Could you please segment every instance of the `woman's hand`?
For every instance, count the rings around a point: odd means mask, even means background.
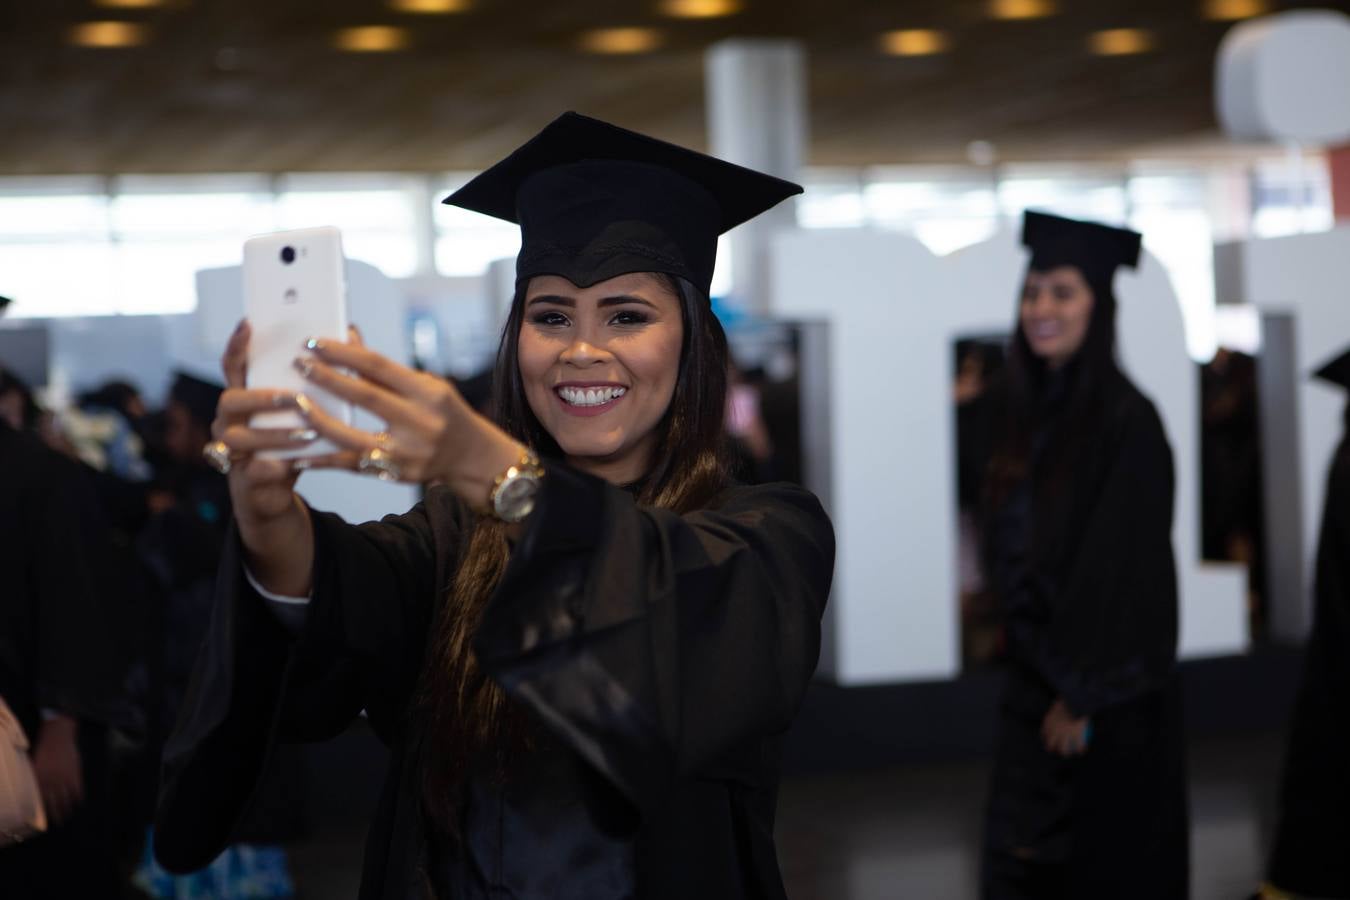
[[[495,477],[520,459],[524,447],[472,409],[448,380],[408,368],[365,347],[354,331],[350,343],[314,339],[305,346],[309,353],[297,356],[296,367],[315,385],[370,412],[387,424],[384,432],[374,433],[348,426],[314,404],[301,399],[301,411],[317,433],[343,449],[338,452],[308,461],[308,468],[362,469],[363,458],[369,467],[372,452],[378,451],[381,464],[374,469],[397,480],[416,483],[438,482],[447,485],[473,508],[482,509],[486,504]]]
[[[229,447],[231,464],[228,476],[233,512],[253,575],[268,589],[281,594],[301,596],[308,594],[313,552],[312,537],[306,509],[293,492],[300,471],[291,460],[255,456],[258,450],[301,448],[318,438],[313,428],[285,429],[252,428],[249,423],[256,413],[299,408],[296,394],[284,391],[246,388],[247,354],[251,329],[246,321],[241,321],[228,343],[221,362],[227,386],[220,399],[212,429],[213,438]]]
[[[78,725],[75,719],[67,715],[60,714],[44,720],[40,727],[33,754],[33,767],[45,810],[54,825],[59,825],[77,808],[83,798],[82,764],[77,742]]]
[[[1062,699],[1058,699],[1052,706],[1044,718],[1041,732],[1045,748],[1050,752],[1063,757],[1073,757],[1083,755],[1086,751],[1088,742],[1089,718],[1074,718]]]

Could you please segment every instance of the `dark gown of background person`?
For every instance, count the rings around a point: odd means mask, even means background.
[[[1350,898],[1350,433],[1348,429],[1335,450],[1328,475],[1316,562],[1314,622],[1305,653],[1303,678],[1295,705],[1287,746],[1278,823],[1268,874],[1269,883],[1282,890],[1316,898]],[[1350,390],[1350,355],[1349,351],[1318,371],[1316,376]],[[1350,406],[1346,408],[1346,426],[1350,429]]]
[[[0,895],[10,900],[34,897],[106,897],[116,895],[117,867],[107,829],[106,774],[108,725],[126,726],[130,717],[120,693],[122,656],[114,640],[117,596],[110,596],[105,578],[108,548],[99,508],[83,466],[48,447],[31,433],[16,431],[0,420],[0,692],[34,745],[46,711],[76,718],[84,797],[67,820],[21,845],[0,849]]]
[[[1043,272],[1066,263],[1080,268],[1095,294],[1093,321],[1084,350],[1057,373],[1030,365],[1029,476],[1014,483],[986,514],[985,545],[987,569],[1005,616],[1009,662],[986,820],[984,890],[986,900],[1013,898],[1182,898],[1188,893],[1188,842],[1184,750],[1179,692],[1174,670],[1177,629],[1177,588],[1171,539],[1174,482],[1171,451],[1155,408],[1114,365],[1112,275],[1118,264],[1135,264],[1139,236],[1121,246],[1121,231],[1029,215],[1024,241],[1033,247],[1032,269]],[[1075,717],[1090,718],[1090,737],[1085,755],[1066,759],[1046,749],[1041,731],[1046,712],[1061,697]],[[1083,403],[1075,391],[1093,352],[1099,352],[1097,392]],[[991,398],[994,408],[1008,409],[1010,364]],[[1020,352],[1031,354],[1019,329]]]
[[[425,716],[409,714],[429,642],[475,517],[457,496],[434,484],[412,512],[359,526],[313,511],[315,550],[311,598],[296,636],[246,580],[238,537],[232,537],[221,567],[212,627],[179,725],[166,750],[157,825],[157,857],[170,869],[189,869],[212,857],[245,811],[260,769],[279,740],[317,740],[340,734],[361,709],[391,751],[384,786],[368,836],[360,897],[392,900],[434,893],[444,898],[785,898],[773,838],[780,746],[816,665],[835,548],[831,524],[813,494],[792,485],[730,486],[688,514],[642,506],[630,492],[547,459],[538,502],[474,634],[477,663],[528,716],[536,742],[503,770],[491,756],[469,771],[460,797],[457,840],[441,832],[425,812],[422,775]],[[729,179],[719,203],[765,188],[749,215],[778,201],[783,183],[639,136],[569,115],[548,128],[581,130],[578,164],[534,183],[547,195],[537,210],[521,200],[523,242],[518,277],[557,270],[579,285],[652,266],[654,231],[663,255],[684,251],[680,229],[698,228],[707,255],[690,280],[706,291],[716,232],[678,204],[682,195],[708,204],[701,179],[691,184],[684,173]],[[555,238],[596,235],[596,255],[539,241],[532,214],[552,220]],[[613,153],[653,154],[656,165],[634,165]],[[498,166],[528,162],[534,141]],[[649,220],[652,213],[689,215],[684,224]],[[633,182],[616,186],[607,159]],[[577,275],[575,266],[593,263],[605,274]],[[605,135],[602,145],[582,140],[593,127]],[[541,242],[552,256],[531,271]]]

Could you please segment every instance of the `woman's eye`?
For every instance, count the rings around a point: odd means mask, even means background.
[[[637,311],[625,310],[616,313],[611,320],[611,324],[620,325],[633,325],[644,324],[648,321],[648,317],[643,313]]]
[[[555,327],[565,326],[568,322],[566,316],[559,312],[555,311],[545,311],[536,314],[532,320],[536,325]]]

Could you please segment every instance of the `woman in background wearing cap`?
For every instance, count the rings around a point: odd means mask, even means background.
[[[734,487],[720,460],[727,346],[707,298],[718,234],[800,190],[797,186],[569,113],[447,201],[518,222],[523,230],[516,294],[497,359],[498,422],[475,414],[447,383],[390,362],[353,342],[316,341],[297,364],[313,381],[381,416],[388,432],[374,435],[346,427],[305,399],[242,386],[247,327],[235,332],[223,360],[230,383],[215,427],[230,465],[237,531],[218,590],[217,618],[197,673],[195,693],[166,754],[156,854],[171,870],[201,866],[225,843],[274,740],[334,737],[363,709],[391,752],[385,785],[367,842],[362,898],[784,897],[773,841],[778,738],[790,724],[815,666],[834,553],[832,527],[814,496],[793,486]],[[252,452],[314,438],[250,429],[249,414],[291,401],[343,452],[309,463],[429,484],[424,501],[407,514],[356,527],[306,507],[292,491],[297,467]]]
[[[1171,542],[1173,490],[1172,454],[1154,405],[1117,368],[1113,276],[1118,265],[1136,265],[1141,241],[1133,232],[1027,212],[1022,238],[1032,252],[1003,379],[991,397],[996,437],[985,477],[984,556],[1004,617],[1010,671],[1000,707],[999,743],[987,809],[983,889],[986,900],[1010,898],[1183,898],[1188,890],[1188,834],[1182,725],[1175,669],[1178,594]]]

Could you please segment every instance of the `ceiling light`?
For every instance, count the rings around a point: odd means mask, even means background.
[[[166,5],[166,0],[94,0],[94,5],[107,8],[120,9],[149,9]]]
[[[1150,32],[1140,29],[1122,28],[1099,31],[1089,35],[1089,47],[1094,54],[1104,56],[1115,56],[1139,54],[1153,49],[1154,39]]]
[[[1234,21],[1263,15],[1270,11],[1271,4],[1266,0],[1206,0],[1203,11],[1205,18],[1217,21]]]
[[[370,53],[395,51],[405,49],[410,43],[409,33],[406,29],[387,26],[358,26],[339,30],[335,35],[334,43],[337,48],[345,51]]]
[[[744,6],[741,0],[662,0],[659,6],[660,12],[668,17],[691,19],[713,18],[729,16],[740,12]]]
[[[599,54],[636,54],[649,52],[660,46],[662,39],[660,32],[649,28],[611,28],[592,30],[583,34],[580,40],[580,46],[587,52]]]
[[[471,5],[470,0],[389,0],[389,7],[397,12],[412,14],[434,15],[441,14],[452,14],[467,11]]]
[[[70,29],[69,41],[76,46],[100,48],[118,48],[138,46],[146,43],[149,39],[149,29],[144,25],[137,23],[114,21],[96,21],[77,24]]]
[[[992,18],[1000,20],[1024,20],[1048,17],[1054,15],[1057,11],[1056,4],[1051,0],[991,0],[988,4],[988,13]]]
[[[880,41],[883,51],[891,55],[904,56],[922,56],[940,54],[950,49],[951,41],[947,34],[941,31],[925,29],[906,29],[887,32],[882,35]]]

